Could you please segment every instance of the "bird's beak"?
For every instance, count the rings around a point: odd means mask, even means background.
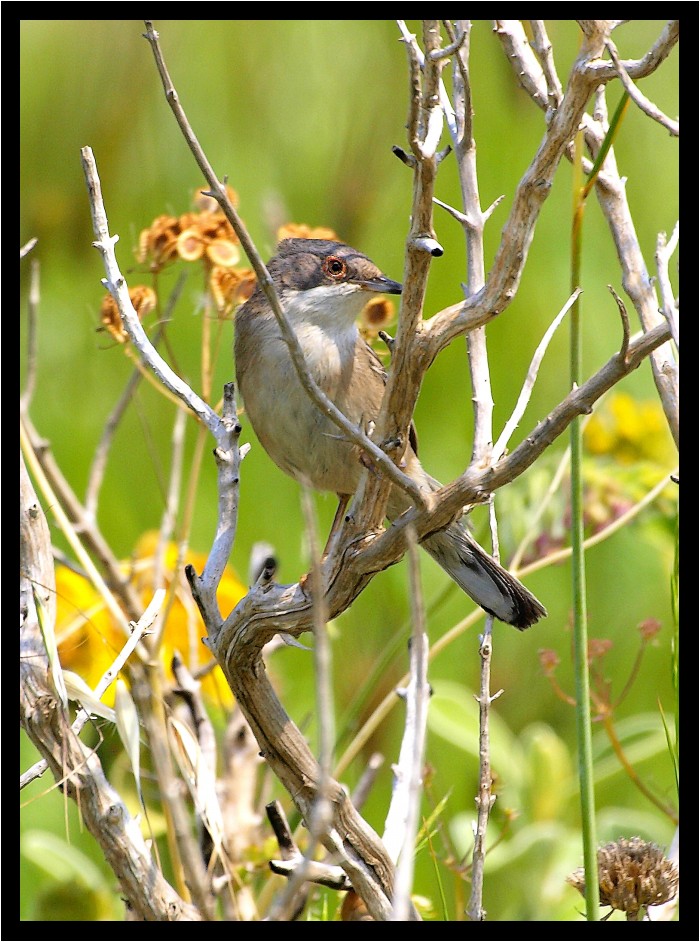
[[[390,294],[401,294],[402,290],[402,284],[392,280],[382,274],[375,278],[364,280],[359,283],[361,288],[364,290]]]

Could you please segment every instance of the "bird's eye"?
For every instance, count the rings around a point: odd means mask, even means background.
[[[334,280],[340,280],[346,275],[347,269],[346,263],[342,258],[332,255],[328,255],[324,260],[322,267],[324,273]]]

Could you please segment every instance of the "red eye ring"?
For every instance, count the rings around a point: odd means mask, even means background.
[[[322,266],[323,272],[330,278],[334,280],[341,280],[347,275],[347,267],[345,261],[340,257],[333,255],[329,255],[324,260]]]

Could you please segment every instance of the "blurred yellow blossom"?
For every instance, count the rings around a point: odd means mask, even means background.
[[[178,548],[173,542],[166,545],[159,565],[159,535],[155,532],[147,532],[139,541],[132,559],[123,563],[123,570],[139,593],[145,608],[153,596],[156,572],[160,565],[164,586],[169,589],[176,577],[175,599],[167,611],[167,620],[159,651],[166,679],[172,680],[170,666],[174,650],[178,650],[184,662],[193,673],[213,660],[213,656],[202,640],[205,630],[184,578],[184,564],[190,563],[201,573],[205,560],[204,555],[188,551],[178,567]],[[100,596],[88,579],[61,564],[56,571],[57,607],[57,635],[62,666],[79,674],[93,690],[126,641],[119,626],[113,619]],[[231,705],[232,695],[218,665],[201,678],[203,695],[220,705]],[[247,591],[234,573],[227,567],[220,585],[218,595],[221,610],[227,615]],[[114,704],[114,684],[102,698],[107,705]]]
[[[660,402],[656,400],[638,400],[626,393],[617,392],[611,395],[596,411],[585,425],[584,440],[587,450],[593,455],[609,455],[622,464],[630,464],[640,461],[653,461],[667,466],[674,462],[674,446]]]

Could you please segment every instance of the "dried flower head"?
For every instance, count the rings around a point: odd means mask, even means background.
[[[245,301],[252,295],[256,280],[252,269],[237,269],[218,266],[214,266],[211,270],[209,278],[209,287],[218,309],[220,313],[227,312],[234,306]]]
[[[600,901],[601,905],[625,912],[629,921],[636,921],[647,907],[664,904],[676,895],[679,878],[676,866],[657,845],[637,837],[627,839],[623,838],[605,845],[598,850],[598,873]],[[585,893],[585,875],[583,869],[578,869],[565,879],[584,896]]]
[[[552,649],[541,649],[538,653],[541,668],[546,675],[550,675],[554,673],[560,662],[560,658],[556,651]]]
[[[142,264],[148,262],[151,271],[159,271],[166,265],[177,258],[177,240],[181,230],[180,222],[176,217],[161,215],[154,220],[151,225],[140,233],[138,248],[136,254],[138,262]]]
[[[216,199],[201,190],[197,189],[193,195],[193,204],[196,210],[201,213],[215,213],[220,212],[220,207]],[[226,185],[226,194],[235,209],[238,207],[239,200],[237,192],[229,185]]]
[[[117,342],[124,343],[129,339],[124,329],[116,302],[110,293],[103,298],[100,310],[101,321],[103,326]],[[152,288],[144,285],[139,285],[129,290],[129,296],[139,318],[142,322],[146,315],[156,307],[156,295]]]
[[[339,236],[332,229],[325,227],[312,227],[306,224],[289,223],[278,228],[277,237],[278,241],[291,238],[339,240]]]
[[[364,324],[370,328],[375,330],[384,326],[392,320],[395,310],[393,302],[385,298],[377,297],[372,299],[366,304],[361,313],[361,318]]]
[[[661,631],[662,627],[661,622],[653,618],[648,618],[643,621],[637,626],[643,641],[646,642],[650,641]]]
[[[240,251],[237,246],[233,241],[226,239],[214,239],[208,245],[205,251],[210,262],[214,265],[226,268],[231,268],[237,264],[240,259]]]
[[[596,660],[603,658],[613,646],[613,642],[609,639],[600,639],[590,638],[588,645],[588,661],[590,665]]]

